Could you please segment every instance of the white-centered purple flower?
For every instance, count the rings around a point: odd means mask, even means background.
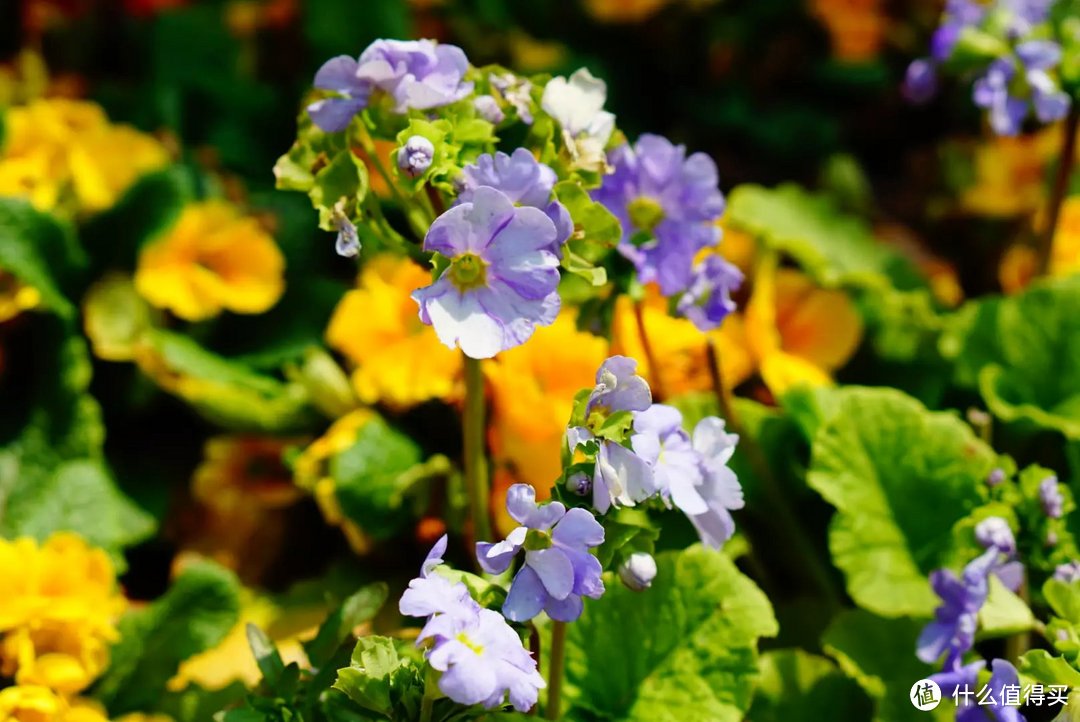
[[[539,690],[546,686],[530,653],[524,648],[518,635],[500,614],[480,607],[471,597],[463,582],[453,583],[433,571],[440,564],[448,542],[445,534],[432,548],[422,566],[420,576],[412,581],[398,603],[403,615],[429,618],[417,638],[417,646],[427,645],[425,656],[432,668],[441,673],[438,682],[439,689],[449,698],[463,705],[481,704],[490,710],[503,705],[507,699],[518,711],[526,712],[536,704]]]
[[[537,325],[549,325],[554,322],[560,308],[558,258],[551,250],[556,241],[556,226],[543,211],[530,207],[518,207],[501,191],[482,186],[475,189],[470,200],[449,209],[433,222],[424,240],[424,250],[444,255],[450,263],[435,284],[413,291],[412,298],[418,303],[420,319],[433,327],[440,340],[449,347],[459,346],[471,358],[490,358],[499,352],[522,344],[531,337]]]
[[[1057,519],[1062,517],[1064,512],[1064,497],[1059,488],[1058,480],[1056,476],[1047,476],[1039,485],[1038,492],[1041,505],[1044,512],[1047,516],[1053,519]]]
[[[593,506],[601,513],[605,513],[613,506],[633,506],[658,492],[654,475],[647,461],[625,446],[613,440],[595,437],[607,419],[617,412],[634,412],[647,410],[652,402],[651,392],[646,381],[636,374],[637,361],[626,356],[612,356],[603,363],[596,373],[596,385],[589,395],[585,407],[585,426],[570,427],[567,431],[567,443],[571,452],[581,444],[594,440],[598,446],[592,483]]]
[[[397,164],[399,169],[408,176],[414,178],[420,176],[430,168],[435,154],[435,148],[430,140],[420,135],[413,135],[407,139],[406,143],[397,150]]]
[[[626,587],[634,591],[642,591],[650,587],[657,574],[657,566],[654,556],[644,552],[634,552],[621,564],[618,571],[620,578]]]
[[[485,186],[501,191],[515,204],[540,209],[550,218],[556,229],[556,241],[549,250],[557,255],[561,255],[561,246],[570,236],[573,231],[573,224],[569,212],[563,204],[553,198],[553,188],[558,179],[556,173],[548,165],[540,163],[526,148],[518,148],[509,155],[500,151],[493,154],[482,154],[472,163],[464,167],[458,181],[460,187],[458,203],[472,201],[475,189]]]
[[[615,128],[615,115],[604,110],[607,92],[606,82],[595,77],[584,67],[573,73],[569,78],[557,77],[551,79],[545,87],[541,102],[542,109],[560,125],[564,144],[576,166],[591,170],[602,171],[606,169],[604,150]]]
[[[308,106],[309,115],[317,126],[328,133],[345,129],[354,115],[367,107],[374,93],[384,93],[389,99],[394,113],[405,113],[411,109],[427,110],[456,102],[472,92],[473,84],[463,79],[469,64],[464,52],[457,46],[437,43],[431,40],[402,41],[396,40],[377,40],[367,47],[356,61],[349,56],[338,56],[326,62],[316,74],[314,85],[320,89],[335,92],[337,96],[318,101]]]
[[[507,511],[521,525],[513,530],[504,541],[496,543],[479,542],[476,546],[478,560],[482,568],[490,574],[500,574],[506,571],[519,551],[525,549],[525,562],[515,576],[503,607],[503,614],[510,620],[520,622],[534,618],[541,610],[557,621],[575,621],[583,610],[582,597],[600,598],[604,591],[600,561],[588,550],[604,542],[604,530],[591,513],[582,508],[567,509],[559,501],[537,506],[534,489],[526,484],[515,484],[507,491]]]
[[[479,95],[473,99],[473,105],[479,115],[484,119],[493,124],[497,125],[505,120],[505,114],[494,97],[490,95]]]
[[[709,508],[697,489],[704,482],[700,456],[693,448],[689,434],[682,427],[682,415],[676,408],[662,404],[653,404],[647,410],[634,413],[634,434],[631,441],[634,452],[650,464],[661,497],[669,507],[673,504],[689,516],[704,514]]]
[[[704,153],[686,154],[685,148],[657,135],[645,134],[632,146],[626,144],[609,152],[608,160],[615,170],[604,178],[601,187],[593,192],[594,199],[605,205],[622,223],[623,237],[618,247],[621,253],[634,263],[641,281],[659,283],[662,294],[669,296],[684,291],[690,286],[694,259],[699,250],[716,245],[720,239],[720,230],[716,223],[724,211],[724,198],[718,187],[718,173],[714,161]]]
[[[678,300],[676,308],[678,313],[692,321],[699,330],[708,331],[719,327],[722,321],[737,308],[731,297],[731,293],[738,290],[744,279],[742,272],[735,266],[718,255],[713,254],[694,265],[690,286]]]

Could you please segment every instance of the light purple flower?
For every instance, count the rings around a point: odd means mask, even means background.
[[[1044,513],[1049,517],[1054,519],[1061,518],[1064,512],[1064,498],[1058,486],[1058,480],[1056,476],[1048,476],[1040,483],[1038,491],[1039,497]]]
[[[489,74],[489,81],[492,87],[502,94],[503,98],[514,108],[520,120],[527,125],[531,125],[534,121],[532,113],[532,84],[528,79],[516,77],[508,73],[503,75]]]
[[[377,40],[366,48],[357,61],[348,56],[339,56],[326,62],[316,74],[314,85],[318,88],[335,92],[340,96],[318,101],[308,106],[309,115],[318,127],[330,133],[344,130],[354,115],[367,107],[373,93],[382,92],[390,98],[394,113],[405,113],[411,109],[425,110],[456,102],[472,92],[473,84],[463,80],[469,64],[465,54],[459,47],[447,44],[438,44],[431,40],[404,41],[394,40]]]
[[[420,576],[412,580],[399,601],[399,610],[404,616],[431,617],[438,614],[444,614],[456,617],[471,617],[479,608],[462,582],[453,583],[444,577],[432,571],[440,565],[447,546],[447,536],[443,535],[431,549],[422,565]]]
[[[449,209],[433,222],[424,241],[424,250],[437,252],[449,259],[450,264],[434,284],[414,291],[411,297],[418,303],[420,319],[434,328],[439,339],[449,347],[459,346],[471,358],[490,358],[500,351],[520,345],[530,338],[537,325],[549,325],[554,322],[560,308],[558,259],[550,249],[556,240],[556,227],[545,213],[533,207],[516,207],[504,193],[483,185],[473,191],[472,200]]]
[[[586,407],[586,417],[591,416],[594,412],[608,415],[617,411],[645,411],[652,403],[651,391],[645,379],[636,374],[637,361],[630,357],[615,355],[605,360],[597,371],[595,379],[596,384],[589,396]]]
[[[708,506],[696,488],[704,482],[700,456],[692,446],[690,436],[682,427],[682,415],[676,408],[662,404],[653,404],[649,409],[635,413],[633,422],[634,432],[631,441],[634,452],[650,464],[660,496],[669,506],[673,504],[689,516],[701,515],[708,511]]]
[[[1054,579],[1067,583],[1072,583],[1080,580],[1080,561],[1073,560],[1067,563],[1061,564],[1056,567],[1053,576]]]
[[[657,574],[657,565],[653,556],[644,552],[634,552],[619,567],[618,573],[625,586],[634,591],[642,591],[650,587]]]
[[[1006,478],[1005,470],[1000,468],[996,468],[991,471],[986,480],[986,484],[991,487],[997,486],[1004,482]]]
[[[938,84],[936,64],[931,59],[921,58],[911,62],[907,69],[902,87],[903,96],[911,103],[920,104],[928,102],[936,93]]]
[[[957,669],[964,654],[972,648],[977,627],[977,615],[989,595],[989,574],[999,563],[1001,553],[998,548],[992,547],[980,556],[967,564],[960,579],[949,569],[939,569],[930,574],[930,584],[942,602],[935,612],[935,620],[924,628],[917,642],[917,655],[920,660],[929,664],[946,655],[944,669]]]
[[[697,530],[703,544],[718,550],[733,535],[735,526],[731,511],[741,509],[745,504],[742,488],[735,473],[728,465],[733,455],[739,439],[737,434],[725,432],[725,421],[717,417],[705,417],[695,426],[692,436],[692,446],[700,458],[703,482],[696,490],[706,503],[707,510],[699,515],[687,515]]]
[[[397,151],[397,164],[399,169],[408,176],[414,178],[426,172],[433,162],[435,151],[434,146],[430,140],[420,135],[413,135],[407,139],[406,143]]]
[[[361,245],[356,227],[339,207],[335,207],[333,214],[333,222],[337,230],[337,234],[335,242],[335,250],[338,255],[344,257],[355,257],[361,252]]]
[[[739,269],[716,254],[709,256],[694,266],[692,278],[689,288],[680,298],[677,304],[677,312],[692,321],[699,330],[708,331],[720,327],[721,321],[737,308],[730,294],[740,288],[744,277]]]
[[[474,98],[473,103],[474,107],[481,117],[491,123],[497,125],[505,120],[505,114],[500,107],[497,100],[492,95],[480,95]]]
[[[977,683],[978,674],[985,666],[985,660],[979,660],[963,667],[957,662],[940,673],[932,675],[930,679],[939,685],[944,699],[955,699],[958,703],[956,722],[984,722],[981,709],[976,705],[977,699],[973,699],[964,693],[969,691],[976,695],[979,690]]]
[[[530,653],[524,648],[518,635],[497,612],[481,608],[470,618],[437,615],[427,624],[418,639],[419,644],[431,638],[436,642],[426,655],[432,668],[442,673],[438,682],[439,689],[452,700],[464,705],[480,704],[489,709],[500,707],[508,698],[513,707],[520,712],[527,712],[536,704],[539,690],[546,686]]]
[[[1070,102],[1067,95],[1059,88],[1048,72],[1061,61],[1061,47],[1051,41],[1037,40],[1018,44],[1015,57],[1000,58],[991,63],[974,84],[973,98],[976,105],[988,111],[990,124],[997,134],[1010,136],[1018,133],[1030,107],[1040,122],[1047,123],[1058,120],[1067,113]],[[1015,95],[1016,75],[1022,73],[1022,88],[1026,87],[1028,95]]]
[[[943,63],[949,59],[962,31],[966,28],[981,23],[987,12],[986,6],[974,0],[947,0],[941,21],[931,40],[931,58],[934,63]]]
[[[1003,554],[1012,555],[1016,549],[1015,539],[1012,531],[1007,521],[1000,517],[988,517],[977,524],[974,531],[977,541],[986,549],[997,547]]]
[[[604,593],[601,562],[588,550],[604,542],[604,530],[591,513],[582,508],[566,509],[559,501],[537,506],[533,488],[526,484],[515,484],[507,491],[507,511],[520,524],[500,543],[478,542],[476,548],[478,560],[483,570],[494,575],[504,573],[519,551],[525,548],[525,562],[515,576],[503,607],[503,613],[510,620],[520,622],[533,618],[542,610],[557,621],[575,621],[583,610],[582,596],[598,598]]]
[[[619,251],[634,263],[641,282],[658,282],[663,294],[669,296],[686,290],[691,281],[694,256],[700,249],[716,245],[720,239],[720,230],[716,224],[724,209],[724,199],[718,187],[718,175],[715,163],[704,153],[686,154],[685,147],[675,145],[661,136],[647,134],[641,136],[634,146],[624,145],[610,152],[608,159],[614,170],[604,177],[601,187],[593,192],[594,199],[602,203],[620,220],[623,230]]]
[[[501,152],[480,155],[475,162],[464,167],[458,182],[460,187],[457,203],[470,202],[476,189],[485,186],[501,191],[515,204],[540,209],[550,218],[556,229],[556,243],[549,249],[557,255],[561,253],[561,246],[573,232],[573,223],[566,207],[552,197],[557,175],[549,166],[541,163],[526,148],[517,148],[511,155]]]
[[[959,722],[1026,722],[1018,709],[1003,703],[1005,687],[1020,687],[1018,672],[1012,664],[1003,659],[994,659],[991,663],[991,676],[986,686],[987,690],[984,698],[981,686],[977,682],[978,674],[986,665],[982,659],[962,667],[959,662],[947,668],[941,673],[933,675],[929,678],[939,685],[944,699],[955,699],[958,704],[955,720]]]
[[[354,116],[366,107],[372,88],[370,83],[358,77],[359,64],[351,57],[342,55],[326,61],[317,72],[314,79],[314,87],[337,93],[336,97],[325,98],[308,105],[307,111],[315,125],[325,132],[339,132],[346,128]]]

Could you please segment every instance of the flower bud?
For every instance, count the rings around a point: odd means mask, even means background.
[[[623,583],[630,589],[634,591],[642,591],[650,587],[657,573],[657,565],[652,555],[642,552],[634,552],[620,566],[618,572]]]
[[[480,95],[475,98],[473,103],[476,110],[482,118],[496,125],[502,122],[505,118],[505,114],[494,97],[490,95]]]
[[[998,517],[988,517],[977,524],[975,528],[975,536],[978,542],[985,548],[996,547],[1004,554],[1012,554],[1015,550],[1015,540],[1011,529],[1005,519]]]
[[[1054,519],[1062,517],[1064,512],[1064,498],[1058,486],[1058,480],[1056,476],[1051,475],[1041,481],[1038,492],[1040,500],[1044,513],[1049,517]]]
[[[583,472],[578,471],[568,476],[565,482],[566,488],[571,492],[579,496],[586,496],[591,492],[592,484],[588,476]]]
[[[435,151],[433,144],[426,137],[415,135],[407,140],[405,144],[398,150],[397,159],[398,167],[402,172],[411,177],[416,177],[426,172],[432,163]]]
[[[1006,477],[1006,474],[1004,470],[1000,468],[996,468],[991,471],[986,480],[986,484],[991,487],[994,487],[1004,482]]]

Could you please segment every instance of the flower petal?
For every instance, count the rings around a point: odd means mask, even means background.
[[[526,553],[526,564],[535,571],[549,595],[558,600],[564,599],[573,590],[574,576],[574,569],[568,557],[559,549],[555,547]]]
[[[526,565],[521,568],[515,576],[502,609],[504,616],[512,622],[523,622],[533,618],[542,610],[549,596],[536,573],[531,567]]]
[[[557,544],[576,548],[581,547],[593,547],[602,544],[604,540],[604,528],[588,510],[581,508],[572,508],[566,512],[552,532],[553,541]]]

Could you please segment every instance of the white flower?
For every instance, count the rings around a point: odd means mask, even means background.
[[[565,143],[576,163],[582,167],[594,167],[600,170],[607,170],[603,151],[614,129],[615,116],[603,109],[606,99],[606,82],[595,77],[585,68],[580,68],[568,78],[558,77],[551,79],[545,88],[540,107],[561,125]]]

